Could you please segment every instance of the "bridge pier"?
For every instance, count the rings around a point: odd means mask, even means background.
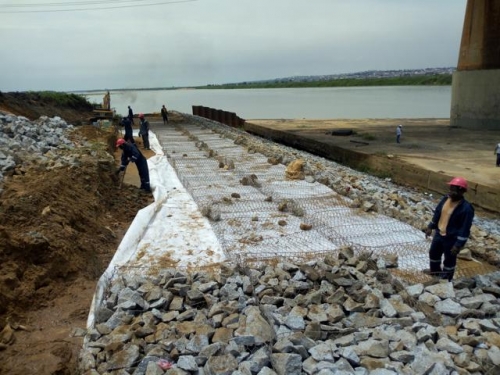
[[[464,23],[457,71],[453,74],[452,87],[452,98],[450,118],[450,125],[467,128],[486,129],[493,129],[500,130],[500,0],[468,0]]]

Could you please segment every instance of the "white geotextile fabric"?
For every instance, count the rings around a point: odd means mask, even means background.
[[[359,212],[338,202],[345,199],[318,182],[294,181],[284,180],[285,167],[281,165],[269,165],[266,158],[259,154],[248,154],[238,159],[236,171],[220,169],[216,161],[210,160],[185,136],[158,131],[158,136],[150,132],[150,145],[157,155],[148,159],[151,185],[153,189],[154,203],[138,212],[110,264],[98,282],[88,320],[88,327],[93,327],[95,308],[101,304],[108,286],[120,272],[135,273],[146,276],[160,269],[169,267],[186,268],[203,266],[224,261],[225,257],[221,241],[227,254],[233,258],[263,258],[284,255],[299,255],[306,252],[329,251],[346,244],[368,249],[389,251],[399,255],[399,269],[423,268],[427,265],[427,244],[423,233],[407,224],[383,215]],[[241,155],[241,147],[226,139],[222,140],[202,129],[193,126],[190,131],[213,147],[212,141],[219,147],[224,146],[225,155]],[[307,213],[303,218],[277,211],[276,204],[282,199],[295,199],[303,204]],[[259,181],[265,182],[260,190],[240,183],[241,173],[245,174],[258,168]],[[200,205],[207,204],[221,215],[222,220],[211,223],[202,216],[193,195]],[[186,190],[164,153],[157,137],[164,143],[168,141],[170,158],[192,194]],[[229,196],[236,191],[242,196],[229,205],[220,202],[221,198]],[[310,231],[297,230],[304,219],[311,222],[314,228]],[[273,204],[265,201],[266,195],[273,195]],[[288,225],[280,226],[276,223],[281,219],[285,219]]]
[[[203,217],[191,196],[182,185],[173,169],[167,160],[155,134],[151,131],[149,137],[151,149],[157,154],[148,160],[151,187],[153,188],[154,203],[140,210],[127,231],[108,267],[98,281],[87,322],[88,327],[94,327],[95,311],[96,307],[101,305],[105,292],[114,277],[118,276],[116,271],[122,267],[127,268],[127,273],[136,272],[140,274],[147,274],[148,268],[161,267],[166,264],[171,264],[179,268],[186,268],[192,266],[201,266],[224,261],[225,256],[207,218]]]

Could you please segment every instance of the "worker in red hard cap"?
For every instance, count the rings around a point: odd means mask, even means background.
[[[467,181],[461,177],[455,177],[448,183],[449,187],[449,193],[440,201],[435,210],[432,220],[424,230],[426,237],[431,235],[433,229],[435,231],[429,251],[430,267],[429,274],[451,281],[454,275],[457,260],[457,256],[468,240],[474,216],[474,208],[463,196],[467,189]],[[444,256],[443,266],[441,265],[443,254]]]
[[[118,174],[125,171],[126,166],[131,162],[135,163],[140,177],[141,184],[140,189],[146,192],[151,192],[150,182],[149,177],[149,171],[148,167],[147,160],[135,145],[125,141],[124,139],[117,139],[115,147],[122,149],[121,163],[120,168],[115,172]]]

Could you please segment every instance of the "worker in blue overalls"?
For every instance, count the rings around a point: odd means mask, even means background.
[[[128,117],[123,117],[120,123],[124,128],[125,131],[124,140],[129,142],[131,143],[135,143],[133,136],[133,132],[132,123]]]
[[[128,143],[123,139],[118,139],[116,143],[116,147],[122,149],[121,164],[116,174],[125,171],[126,166],[131,162],[135,163],[140,177],[141,184],[140,189],[146,192],[151,192],[150,182],[149,177],[149,171],[148,167],[147,160],[138,149],[135,144]]]
[[[424,230],[426,237],[431,235],[433,230],[435,231],[429,251],[430,265],[429,274],[451,281],[454,275],[457,261],[457,256],[469,238],[471,228],[474,217],[474,208],[463,196],[467,189],[468,185],[466,180],[461,177],[454,177],[449,183],[449,193],[441,199],[434,212],[432,220]],[[441,261],[444,254],[444,262]]]

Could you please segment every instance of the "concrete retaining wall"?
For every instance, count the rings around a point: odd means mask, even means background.
[[[272,129],[249,123],[245,123],[244,128],[247,132],[302,150],[315,154],[356,169],[368,172],[375,175],[389,177],[398,184],[414,186],[427,189],[444,195],[448,192],[447,184],[453,176],[427,170],[400,160],[383,156],[362,153],[332,145],[291,132]],[[482,185],[469,180],[469,189],[466,195],[467,200],[476,205],[489,210],[500,212],[500,188]]]

